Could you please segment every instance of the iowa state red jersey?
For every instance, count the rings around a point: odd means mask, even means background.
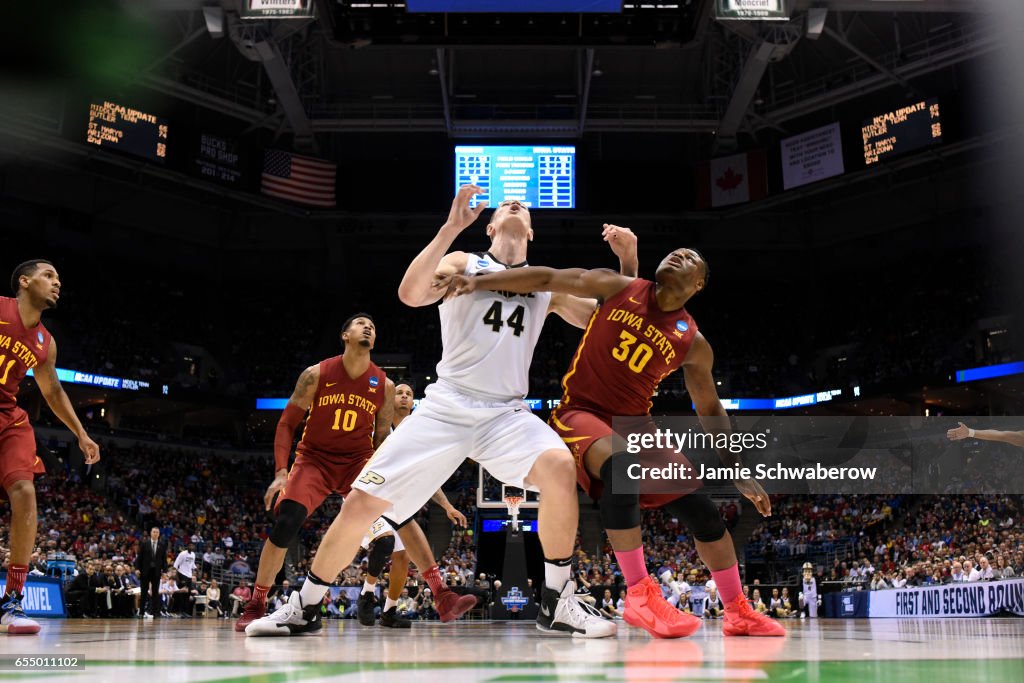
[[[623,290],[603,303],[594,314],[575,353],[569,370],[563,379],[562,407],[586,408],[610,415],[634,416],[647,414],[651,406],[651,398],[662,380],[681,366],[697,333],[697,325],[685,309],[668,312],[660,310],[655,297],[656,283],[637,278]]]
[[[364,374],[354,380],[349,376],[342,361],[342,355],[319,362],[320,375],[318,384],[297,451],[309,455],[321,456],[333,460],[348,460],[354,457],[365,458],[373,449],[373,436],[377,412],[383,403],[386,391],[386,374],[372,362]]]
[[[12,412],[17,406],[16,396],[21,382],[28,371],[44,364],[48,356],[52,337],[42,323],[30,329],[24,328],[15,298],[0,297],[0,429],[4,426],[4,415]]]

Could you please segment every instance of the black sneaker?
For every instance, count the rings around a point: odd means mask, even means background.
[[[570,635],[576,638],[601,638],[615,636],[618,627],[613,623],[604,619],[600,612],[582,601],[575,595],[573,582],[569,580],[560,593],[545,587],[542,593],[542,599],[536,625],[538,630],[547,635]]]
[[[359,595],[357,602],[357,617],[360,624],[366,626],[373,626],[375,622],[376,618],[375,610],[377,606],[377,600],[372,592],[364,592]]]
[[[541,600],[536,620],[538,629],[546,633],[552,631],[552,624],[560,595],[558,591],[550,589],[545,586],[542,590]]]
[[[411,628],[412,621],[398,614],[397,607],[394,606],[383,612],[381,616],[381,626],[391,628]]]

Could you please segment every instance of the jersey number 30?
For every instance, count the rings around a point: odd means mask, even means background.
[[[524,330],[523,320],[525,311],[523,305],[517,305],[511,315],[505,321],[503,315],[502,301],[495,301],[483,318],[484,325],[489,325],[494,332],[498,333],[503,325],[506,324],[513,329],[515,336],[519,337]]]
[[[627,363],[629,369],[636,373],[641,373],[653,355],[653,351],[651,347],[641,342],[632,353],[631,348],[636,341],[637,343],[637,337],[623,330],[620,334],[621,341],[617,347],[611,351],[612,356],[617,360]]]

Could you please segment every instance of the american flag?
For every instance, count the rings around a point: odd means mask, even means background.
[[[266,150],[262,175],[261,192],[267,195],[307,205],[322,207],[336,207],[335,191],[336,164],[329,162],[275,150]]]

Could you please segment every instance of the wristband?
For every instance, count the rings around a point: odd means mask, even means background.
[[[970,438],[974,438],[976,433],[974,429],[969,427],[968,432],[968,437]]]

